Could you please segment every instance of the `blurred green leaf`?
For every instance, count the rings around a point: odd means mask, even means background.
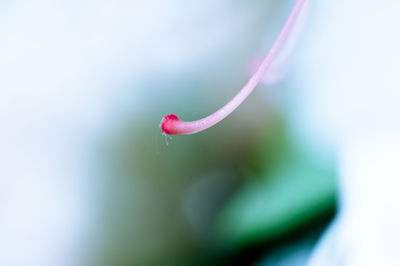
[[[280,163],[268,171],[264,171],[248,181],[236,194],[226,206],[219,217],[218,228],[219,235],[223,243],[229,246],[235,246],[261,240],[267,241],[280,236],[291,231],[334,207],[336,186],[334,162],[320,163],[318,159],[308,155],[294,152],[295,155]]]

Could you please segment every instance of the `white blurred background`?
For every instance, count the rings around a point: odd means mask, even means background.
[[[313,1],[304,33],[291,59],[292,67],[282,85],[258,88],[257,94],[229,120],[212,131],[192,138],[176,139],[166,147],[157,127],[163,115],[174,112],[186,120],[209,114],[233,96],[247,79],[246,67],[255,56],[266,53],[295,1],[159,1],[6,1],[0,4],[0,266],[127,265],[163,265],[164,258],[175,257],[171,265],[185,265],[185,258],[211,255],[192,255],[212,244],[211,218],[237,188],[252,176],[246,167],[258,163],[252,153],[260,144],[275,113],[280,113],[287,125],[289,138],[317,161],[333,151],[338,151],[340,180],[340,212],[330,232],[319,243],[292,245],[289,251],[276,253],[283,264],[288,257],[293,265],[304,265],[312,255],[314,265],[366,265],[369,260],[384,265],[396,265],[400,258],[397,253],[399,211],[396,189],[400,179],[398,135],[400,115],[398,104],[400,84],[396,74],[399,67],[398,3],[394,1],[375,2],[358,0],[325,2]],[[306,253],[294,259],[291,255],[305,247]]]
[[[219,56],[223,50],[232,49],[236,58],[244,54],[233,50],[238,46],[230,42],[247,43],[248,29],[254,27],[261,14],[272,14],[272,10],[259,10],[266,5],[261,2],[250,5],[228,1],[211,1],[193,2],[171,1],[45,1],[2,1],[0,5],[0,168],[0,265],[75,265],[84,264],[99,234],[97,227],[101,225],[98,214],[103,204],[101,200],[110,192],[105,187],[102,166],[96,155],[98,143],[125,124],[135,124],[147,119],[154,125],[154,136],[160,119],[167,112],[159,105],[181,104],[179,96],[174,102],[175,95],[191,93],[188,85],[182,93],[182,85],[176,86],[175,79],[198,72],[205,76],[210,74],[206,67],[214,61],[230,61]],[[212,97],[214,87],[196,93],[204,95],[204,99]],[[144,187],[137,187],[127,194],[143,193]],[[227,63],[219,63],[210,70],[226,67]],[[166,81],[165,86],[155,85]],[[225,78],[230,76],[222,70]]]

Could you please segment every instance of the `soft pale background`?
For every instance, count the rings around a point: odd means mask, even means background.
[[[399,61],[395,2],[349,1],[313,3],[305,30],[288,65],[287,75],[281,83],[270,87],[260,86],[238,111],[221,124],[199,135],[168,140],[168,147],[157,128],[162,115],[172,112],[187,120],[209,114],[232,97],[247,79],[247,67],[253,58],[267,51],[295,1],[205,1],[152,1],[2,1],[0,5],[0,265],[43,266],[86,265],[208,265],[220,261],[280,265],[304,265],[334,210],[336,169],[333,150],[340,146],[342,216],[350,226],[338,232],[335,226],[332,235],[345,235],[336,244],[328,235],[321,241],[313,258],[319,263],[333,258],[358,265],[369,258],[387,263],[398,260],[393,249],[397,240],[396,222],[389,225],[384,221],[398,221],[396,205],[378,203],[383,194],[396,201],[395,187],[398,183],[396,133],[391,129],[399,117],[397,104],[399,83],[395,76]],[[333,243],[338,253],[324,254],[324,243]],[[365,129],[381,127],[380,132],[364,135]]]

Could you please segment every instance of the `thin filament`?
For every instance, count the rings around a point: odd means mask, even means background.
[[[199,132],[209,128],[221,121],[235,110],[249,95],[263,78],[266,72],[282,47],[300,12],[306,0],[298,0],[291,12],[285,24],[270,50],[260,66],[245,85],[228,103],[212,114],[204,118],[194,121],[182,121],[175,115],[171,114],[164,117],[161,122],[161,129],[164,134],[171,135],[187,135]]]

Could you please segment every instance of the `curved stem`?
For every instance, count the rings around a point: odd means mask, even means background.
[[[187,135],[199,132],[209,128],[221,121],[236,109],[248,96],[254,89],[265,75],[265,73],[277,55],[294,24],[296,19],[300,12],[302,7],[306,0],[298,0],[296,3],[279,35],[262,63],[257,70],[241,90],[224,106],[212,114],[199,120],[189,122],[180,120],[176,115],[171,114],[164,117],[161,122],[161,129],[164,134],[171,135]]]

